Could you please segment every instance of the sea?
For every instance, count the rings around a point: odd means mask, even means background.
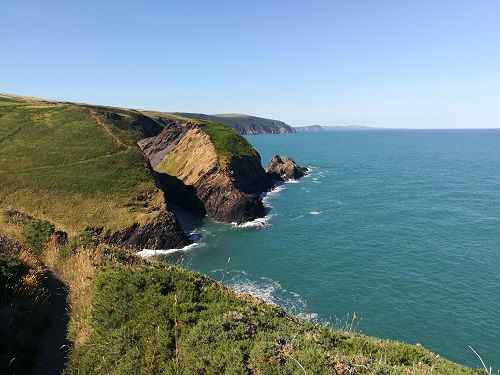
[[[165,251],[163,256],[166,260],[203,273],[243,293],[247,293],[283,307],[289,312],[305,319],[339,328],[349,328],[366,335],[420,345],[441,356],[471,368],[482,368],[481,361],[468,346],[473,348],[494,372],[500,368],[500,130],[383,130],[303,132],[295,134],[247,136],[248,140],[261,155],[264,167],[274,154],[290,157],[310,170],[306,178],[278,186],[263,198],[269,214],[264,218],[242,225],[216,223],[205,217],[194,218],[179,210],[179,215],[197,242],[181,251]]]

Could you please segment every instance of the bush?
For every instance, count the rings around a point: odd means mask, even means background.
[[[27,224],[23,231],[23,235],[26,241],[30,251],[36,256],[40,256],[49,237],[54,231],[54,225],[48,221],[44,220],[44,221],[38,219],[34,220]]]
[[[368,337],[354,333],[335,331],[303,321],[288,315],[280,308],[250,297],[237,295],[203,275],[178,268],[155,264],[132,268],[117,265],[96,277],[91,325],[92,332],[85,343],[74,350],[65,374],[89,374],[104,372],[110,374],[228,374],[235,375],[251,373],[300,375],[305,374],[404,374],[428,374],[432,373],[455,374],[471,374],[478,373],[441,359],[422,348]]]
[[[95,233],[90,230],[86,230],[77,234],[73,237],[71,239],[68,243],[60,248],[59,253],[59,258],[63,260],[76,251],[80,247],[85,248],[93,244],[93,241]]]

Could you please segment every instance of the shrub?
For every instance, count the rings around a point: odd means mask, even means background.
[[[77,234],[73,237],[71,239],[68,243],[60,248],[59,253],[59,258],[64,260],[70,255],[76,251],[79,247],[85,248],[93,244],[93,241],[95,233],[90,230],[86,230]]]
[[[29,250],[36,256],[40,256],[49,237],[54,231],[54,225],[48,221],[36,219],[27,224],[23,231],[23,235],[29,247]]]

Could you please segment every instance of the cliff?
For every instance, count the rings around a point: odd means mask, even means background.
[[[309,125],[311,126],[294,127],[294,128],[297,132],[312,131],[318,131],[325,130],[322,126],[318,125]]]
[[[231,128],[244,135],[263,134],[273,134],[296,133],[295,129],[282,121],[247,115],[241,114],[220,114],[210,115],[194,113],[185,113],[177,112],[173,114],[187,118],[211,121],[221,123]]]
[[[259,154],[236,132],[219,124],[207,122],[203,123],[188,122],[184,123],[170,122],[158,136],[145,139],[139,142],[140,147],[148,158],[165,193],[166,199],[171,203],[201,214],[205,214],[217,221],[228,223],[234,222],[239,223],[253,220],[266,215],[260,194],[272,187],[272,182],[262,167]]]

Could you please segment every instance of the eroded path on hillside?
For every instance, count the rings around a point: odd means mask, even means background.
[[[109,128],[98,116],[96,111],[94,110],[90,110],[91,117],[93,118],[95,122],[99,124],[107,134],[113,138],[116,142],[119,145],[126,148],[128,150],[132,147],[122,142],[117,136],[113,134]]]

